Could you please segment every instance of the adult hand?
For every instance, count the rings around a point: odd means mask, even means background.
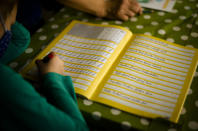
[[[125,20],[125,21],[132,17],[136,14],[142,14],[142,9],[136,0],[56,0],[63,4],[79,10],[95,15],[99,17],[105,17],[109,18]]]
[[[142,14],[142,9],[138,2],[135,0],[108,0],[106,6],[106,16],[110,18],[116,18],[126,21],[131,17],[135,16],[137,14]]]
[[[53,52],[51,52],[51,54],[53,57],[49,59],[50,60],[46,63],[45,63],[41,60],[36,60],[36,63],[39,70],[42,75],[46,74],[50,72],[58,73],[59,74],[64,75],[64,62]]]

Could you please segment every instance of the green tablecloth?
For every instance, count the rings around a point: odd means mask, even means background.
[[[37,31],[32,37],[32,41],[30,45],[22,55],[16,60],[8,65],[18,71],[22,68],[28,63],[52,40],[67,26],[69,22],[74,19],[78,20],[104,24],[113,24],[123,26],[129,29],[135,33],[141,33],[151,35],[179,44],[186,46],[191,46],[198,48],[198,0],[181,0],[177,1],[173,11],[173,13],[169,13],[158,11],[152,11],[152,13],[146,13],[140,16],[136,16],[125,22],[116,20],[112,20],[97,18],[94,16],[72,9],[66,7],[62,9],[53,17],[49,19],[46,25],[39,29]],[[91,128],[99,130],[104,130],[102,129],[111,130],[132,130],[130,129],[147,130],[176,131],[181,130],[185,131],[192,130],[198,130],[198,70],[195,75],[180,117],[178,124],[174,124],[163,120],[154,120],[138,116],[131,114],[112,108],[108,106],[93,102],[84,98],[79,97],[78,99],[79,107],[89,124]]]

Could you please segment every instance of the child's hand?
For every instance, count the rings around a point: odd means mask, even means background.
[[[45,63],[41,60],[37,60],[36,63],[39,70],[42,75],[46,74],[50,72],[54,72],[59,74],[64,75],[64,62],[53,52],[50,53],[54,56],[46,63]]]
[[[142,9],[138,2],[135,0],[109,0],[108,2],[107,0],[106,13],[107,17],[112,18],[117,18],[125,21],[129,19],[131,17],[135,16],[137,14],[142,14]]]

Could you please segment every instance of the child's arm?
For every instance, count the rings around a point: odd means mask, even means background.
[[[69,77],[65,77],[59,74],[55,73],[49,73],[45,75],[43,80],[44,84],[43,91],[44,89],[47,95],[47,100],[36,92],[34,88],[19,75],[13,71],[9,68],[1,64],[0,65],[0,77],[1,81],[0,82],[1,86],[0,91],[0,101],[3,106],[2,106],[0,110],[5,114],[2,117],[5,127],[1,128],[6,128],[13,129],[13,127],[18,128],[24,128],[25,131],[29,129],[34,130],[59,130],[57,131],[66,130],[88,130],[87,126],[78,108],[76,101],[72,98],[72,94],[66,88],[73,90],[73,88]],[[11,126],[5,126],[9,124]]]

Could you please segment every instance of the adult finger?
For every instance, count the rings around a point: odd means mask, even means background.
[[[141,7],[137,1],[135,0],[131,0],[130,2],[129,9],[136,13],[141,13],[139,12]]]
[[[143,12],[143,8],[142,10],[141,6],[138,12],[140,14],[144,13]]]
[[[127,21],[129,17],[126,13],[126,10],[122,9],[118,11],[117,14],[118,18],[122,20]]]
[[[130,17],[131,17],[135,16],[135,12],[134,12],[130,10],[126,10],[125,14]]]

